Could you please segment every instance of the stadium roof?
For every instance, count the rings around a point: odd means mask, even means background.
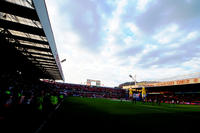
[[[47,11],[45,3],[43,0],[0,0],[0,33],[4,32],[5,37],[10,40],[13,46],[25,56],[29,60],[36,66],[52,78],[56,80],[64,80],[64,78],[57,51],[53,34],[49,20]]]

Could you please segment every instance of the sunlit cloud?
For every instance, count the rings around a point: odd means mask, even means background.
[[[100,79],[105,86],[118,86],[119,84],[132,80],[127,76],[130,74],[136,74],[139,81],[144,80],[157,80],[172,76],[194,72],[198,72],[200,66],[199,62],[200,40],[200,17],[199,0],[181,0],[183,1],[165,0],[160,1],[158,0],[119,0],[121,1],[113,0],[102,1],[98,0],[75,0],[71,1],[55,0],[57,1],[46,0],[47,7],[60,59],[66,58],[67,61],[62,64],[62,66],[66,82],[73,83],[84,83],[88,79]]]

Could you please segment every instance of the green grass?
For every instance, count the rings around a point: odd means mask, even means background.
[[[188,105],[162,104],[160,105],[144,104],[138,101],[137,104],[133,104],[132,102],[124,101],[123,102],[106,99],[83,98],[77,97],[68,97],[63,103],[46,128],[45,131],[53,131],[57,132],[58,129],[63,129],[63,127],[68,128],[72,130],[78,126],[84,130],[89,130],[91,126],[97,128],[102,127],[98,130],[128,130],[130,129],[136,131],[171,132],[169,131],[184,132],[190,132],[196,130],[198,126],[200,119],[200,106],[196,105]]]
[[[177,113],[184,112],[182,113],[189,112],[200,112],[200,106],[194,105],[187,105],[169,104],[161,104],[160,106],[155,104],[154,105],[147,103],[144,104],[140,102],[137,102],[137,104],[133,104],[132,102],[126,101],[121,102],[108,99],[101,99],[87,98],[71,97],[66,100],[65,103],[69,103],[68,102],[75,104],[81,104],[81,106],[88,107],[86,108],[92,109],[92,108],[102,112],[114,115],[126,115],[147,114],[166,113]]]

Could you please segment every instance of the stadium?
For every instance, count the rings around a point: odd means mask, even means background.
[[[0,87],[0,133],[16,132],[25,133],[64,132],[80,131],[83,132],[108,132],[125,131],[142,132],[192,132],[198,130],[200,115],[200,74],[198,73],[180,76],[158,81],[132,82],[120,84],[118,87],[110,87],[100,86],[100,80],[89,80],[87,85],[67,83],[63,82],[55,82],[59,80],[65,81],[51,26],[46,6],[45,1],[41,0],[0,0],[0,35],[1,61],[0,78],[1,82]],[[96,81],[97,85],[91,85],[90,81]]]

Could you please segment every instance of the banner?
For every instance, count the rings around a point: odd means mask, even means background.
[[[159,86],[169,86],[178,85],[191,84],[200,83],[200,78],[193,78],[189,79],[180,80],[170,81],[163,82],[153,83],[147,84],[144,86],[148,87]]]

